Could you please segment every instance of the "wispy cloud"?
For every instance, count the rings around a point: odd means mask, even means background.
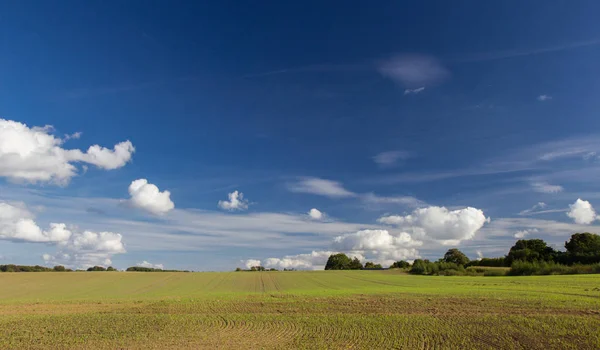
[[[288,188],[291,192],[302,193],[306,193],[320,195],[335,198],[352,197],[356,196],[356,194],[344,188],[340,182],[318,178],[304,178],[297,182],[288,184]]]
[[[564,189],[562,186],[558,185],[552,185],[546,182],[535,182],[531,183],[532,188],[535,192],[544,193],[557,193],[563,191]]]
[[[417,54],[401,54],[386,60],[381,61],[378,65],[378,70],[381,75],[394,81],[404,86],[408,89],[412,89],[422,91],[424,87],[440,83],[449,77],[450,73],[439,60],[432,56]]]
[[[421,88],[409,89],[405,89],[404,91],[404,95],[413,94],[417,94],[425,90],[425,87],[419,87]]]
[[[547,101],[552,99],[552,96],[547,95],[543,94],[544,95],[539,95],[537,98],[537,100],[543,102],[543,101]]]
[[[387,167],[392,166],[396,164],[400,161],[406,160],[412,157],[413,153],[408,151],[400,150],[396,150],[394,151],[390,151],[382,152],[378,154],[373,157],[374,162],[383,167]]]

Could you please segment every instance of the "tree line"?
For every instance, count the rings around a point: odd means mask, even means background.
[[[114,271],[118,271],[117,269],[111,266],[106,268],[102,266],[96,266],[90,267],[85,270],[75,270],[67,268],[61,265],[58,265],[51,268],[38,265],[31,266],[23,265],[8,264],[6,265],[0,265],[0,272],[81,272],[88,271],[90,272],[105,271],[109,272]],[[127,267],[126,271],[143,272],[191,272],[186,270],[168,270],[136,266]]]
[[[565,244],[565,251],[556,250],[540,239],[526,239],[518,240],[510,249],[506,256],[493,258],[484,258],[477,260],[471,260],[457,248],[449,249],[442,258],[436,261],[431,261],[427,259],[415,259],[412,264],[403,260],[392,263],[391,268],[407,269],[411,274],[441,275],[483,274],[488,275],[505,275],[505,270],[484,269],[483,267],[509,267],[508,275],[591,273],[600,273],[600,234],[586,233],[574,233]],[[381,265],[368,262],[363,266],[357,258],[351,259],[344,253],[330,254],[324,270],[349,270],[381,268]]]

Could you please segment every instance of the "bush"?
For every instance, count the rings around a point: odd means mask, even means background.
[[[569,266],[553,262],[539,261],[528,262],[528,261],[517,260],[512,264],[508,274],[516,276],[539,275],[566,274],[581,274],[600,273],[600,263],[588,265],[577,264]]]
[[[507,271],[506,271],[502,269],[488,269],[483,272],[483,276],[505,276]]]

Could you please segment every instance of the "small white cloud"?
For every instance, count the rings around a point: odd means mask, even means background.
[[[324,216],[324,215],[322,212],[315,208],[312,208],[308,213],[308,214],[311,219],[317,220],[321,220]]]
[[[532,233],[537,233],[538,231],[539,230],[534,228],[532,229],[528,229],[517,231],[514,235],[515,238],[522,239],[531,234]]]
[[[432,239],[446,245],[455,245],[464,240],[469,240],[473,238],[478,230],[482,228],[484,224],[489,222],[490,218],[486,218],[482,210],[470,207],[451,211],[444,207],[431,206],[426,208],[420,208],[413,211],[411,215],[401,216],[385,216],[378,219],[378,222],[391,225],[395,225],[405,230],[411,230],[414,237]]]
[[[294,255],[289,255],[282,258],[269,258],[265,260],[265,267],[272,268],[281,269],[315,270],[319,268],[323,270],[328,258],[331,254],[335,254],[335,252],[329,251],[312,251],[311,253]]]
[[[419,87],[421,88],[411,89],[405,89],[404,91],[404,95],[413,94],[417,94],[425,90],[425,87]]]
[[[288,189],[293,192],[302,193],[307,193],[337,198],[357,196],[356,194],[345,189],[339,182],[317,178],[305,178],[296,183],[288,184]]]
[[[483,251],[478,250],[476,251],[477,257],[477,261],[479,261],[483,259],[484,257],[483,253],[481,252]]]
[[[63,139],[63,141],[67,141],[71,139],[79,139],[81,137],[82,133],[83,132],[76,132],[72,134],[66,134]]]
[[[546,182],[535,182],[531,183],[532,188],[535,192],[544,193],[556,193],[561,192],[565,189],[562,186],[558,185],[552,185]]]
[[[433,57],[424,55],[413,54],[411,55],[399,55],[385,61],[379,63],[378,68],[380,74],[395,81],[409,89],[418,89],[427,86],[440,83],[444,80],[449,77],[450,73],[438,60]]]
[[[170,211],[174,208],[174,204],[170,198],[170,192],[165,190],[162,193],[157,186],[148,182],[146,179],[137,179],[132,182],[129,187],[129,193],[131,197],[130,202],[132,206],[145,210],[156,215],[161,215]]]
[[[164,265],[162,264],[153,264],[149,262],[144,260],[143,262],[139,262],[135,265],[141,267],[159,269],[164,270]]]
[[[596,220],[597,216],[595,210],[590,202],[583,200],[579,198],[573,204],[569,205],[570,209],[567,213],[567,216],[573,219],[575,223],[580,224],[589,224]]]
[[[413,156],[411,152],[400,150],[394,151],[388,151],[380,153],[373,157],[374,162],[383,167],[388,167],[394,165],[400,161],[406,160]]]
[[[247,269],[248,269],[252,268],[250,267],[261,266],[261,262],[260,260],[252,259],[247,259],[249,260],[242,261]]]
[[[538,101],[547,101],[552,99],[552,97],[548,95],[542,94],[544,95],[539,95],[537,98]]]
[[[228,194],[229,201],[222,201],[222,200],[218,202],[218,206],[222,209],[231,211],[238,210],[248,210],[248,201],[243,198],[243,193],[239,192],[237,190]]]
[[[29,128],[27,125],[10,120],[0,119],[0,176],[16,181],[21,181],[33,183],[40,182],[50,182],[65,186],[77,173],[77,169],[73,163],[86,163],[95,165],[99,168],[110,170],[124,166],[130,160],[135,149],[130,141],[122,142],[114,146],[113,150],[96,145],[90,146],[85,153],[78,149],[62,149],[63,140],[51,134],[54,129],[50,126]],[[77,133],[70,136],[72,138],[77,137]]]

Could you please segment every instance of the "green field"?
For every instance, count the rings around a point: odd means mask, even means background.
[[[600,349],[600,275],[513,277],[468,277],[414,276],[392,271],[317,271],[307,272],[154,273],[108,272],[57,273],[0,273],[0,349],[50,348],[54,349],[71,348],[113,349],[124,348],[238,348],[319,348],[492,349]]]

